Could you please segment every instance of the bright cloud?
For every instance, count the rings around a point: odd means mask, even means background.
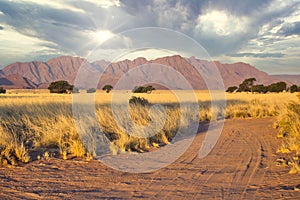
[[[237,34],[244,32],[246,32],[248,28],[248,21],[246,17],[240,16],[238,17],[230,14],[224,11],[218,10],[211,10],[204,13],[206,14],[201,15],[198,17],[198,21],[197,28],[207,33],[214,33],[221,36],[225,36]]]
[[[114,37],[115,33],[114,35],[111,31],[105,30],[98,30],[100,31],[90,32],[90,36],[93,40],[94,41],[98,44],[99,44],[99,45],[103,43],[109,39],[113,37]]]
[[[83,1],[95,4],[96,5],[103,8],[107,8],[115,6],[118,7],[120,6],[120,1],[118,0],[83,0]]]

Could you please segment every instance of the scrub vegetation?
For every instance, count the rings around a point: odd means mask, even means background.
[[[143,93],[135,93],[127,100],[118,99],[114,104],[118,108],[113,112],[111,106],[112,96],[117,93],[130,93],[130,91],[113,91],[108,94],[104,91],[98,89],[95,94],[89,94],[84,91],[85,95],[92,95],[95,99],[95,113],[97,124],[95,125],[88,117],[84,117],[86,126],[90,126],[91,130],[95,130],[93,134],[97,134],[97,130],[101,130],[109,140],[111,152],[116,154],[128,151],[143,152],[153,150],[169,143],[177,133],[180,127],[188,131],[189,124],[204,121],[217,120],[221,118],[255,118],[275,116],[280,116],[280,110],[284,110],[286,103],[292,100],[297,101],[296,93],[273,93],[267,94],[237,93],[226,93],[227,107],[211,106],[210,95],[208,91],[196,91],[195,95],[199,106],[199,112],[194,112],[196,107],[192,100],[186,99],[179,104],[178,99],[175,94],[170,91],[154,90],[151,94]],[[82,136],[78,135],[72,111],[72,95],[50,93],[46,90],[8,90],[6,95],[0,95],[0,164],[7,166],[25,163],[38,159],[46,159],[52,156],[64,159],[91,159],[98,154],[94,146],[87,146],[82,143]],[[299,116],[299,104],[290,103],[287,109],[288,119],[280,122],[280,127],[289,132],[287,139],[290,150],[299,154],[299,125],[291,125],[295,120],[295,116]],[[162,127],[153,135],[149,136],[147,132],[142,132],[141,126],[150,126],[154,123],[156,127]],[[185,97],[193,91],[176,91]],[[152,107],[156,104],[163,105]],[[125,129],[120,127],[120,122]]]

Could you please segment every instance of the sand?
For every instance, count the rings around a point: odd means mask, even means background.
[[[234,119],[226,120],[222,133],[214,149],[204,158],[200,159],[198,155],[200,147],[205,135],[205,128],[200,127],[199,132],[188,150],[177,160],[169,166],[153,172],[137,174],[117,171],[98,161],[64,160],[57,158],[51,158],[47,160],[36,160],[18,167],[8,168],[0,168],[0,199],[122,199],[137,199],[141,198],[162,199],[300,199],[300,191],[295,191],[294,187],[299,187],[300,181],[300,175],[288,175],[289,168],[276,166],[274,162],[280,157],[276,152],[282,141],[276,139],[277,130],[273,128],[274,119],[270,118],[262,119]]]

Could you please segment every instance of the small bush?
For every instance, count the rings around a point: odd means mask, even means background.
[[[2,87],[0,87],[0,94],[5,94],[6,93],[6,89],[5,89]]]
[[[16,165],[16,162],[19,161],[25,163],[29,162],[30,158],[29,154],[28,156],[28,151],[25,147],[23,143],[19,144],[15,143],[10,143],[5,146],[1,147],[0,148],[0,165],[4,166],[11,165]]]
[[[96,91],[96,89],[94,88],[90,88],[85,92],[90,93],[95,93]]]
[[[149,105],[149,101],[146,99],[142,97],[136,97],[134,96],[129,100],[129,104],[132,105],[138,105],[147,106]]]
[[[238,90],[238,87],[236,86],[230,86],[232,87],[227,87],[229,88],[225,91],[231,93],[232,93]]]
[[[131,91],[134,93],[151,93],[154,89],[155,91],[155,88],[151,86],[144,86],[146,87],[142,86],[137,86]]]

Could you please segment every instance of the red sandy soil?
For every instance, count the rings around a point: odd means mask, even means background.
[[[227,120],[222,133],[215,147],[209,155],[202,159],[198,158],[199,149],[205,134],[198,134],[189,149],[175,162],[167,167],[151,173],[136,174],[120,172],[110,168],[98,161],[87,161],[66,160],[52,158],[45,160],[34,161],[19,167],[7,168],[0,168],[0,199],[100,199],[136,199],[140,198],[167,199],[300,199],[300,191],[295,191],[294,187],[299,187],[300,181],[300,175],[288,175],[289,168],[279,167],[274,163],[280,156],[275,153],[282,141],[276,139],[277,130],[272,128],[274,119],[268,118],[264,119],[253,119]]]

